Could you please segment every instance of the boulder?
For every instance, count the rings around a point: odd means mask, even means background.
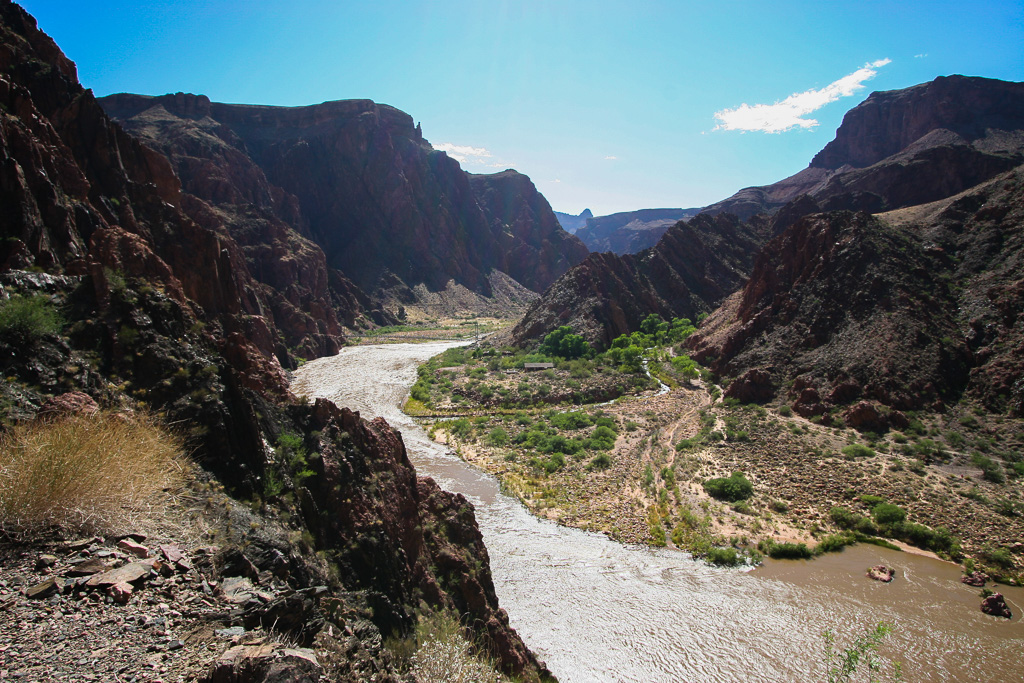
[[[98,574],[94,576],[85,583],[89,587],[108,587],[120,583],[133,583],[143,580],[151,575],[153,568],[153,563],[137,562],[132,562],[121,567]]]
[[[1004,596],[1000,593],[995,593],[983,598],[981,605],[981,611],[986,614],[999,617],[1012,618],[1012,613],[1005,601]]]
[[[747,371],[731,383],[725,393],[726,398],[734,398],[743,403],[761,403],[769,401],[774,397],[775,391],[770,374],[762,368],[754,368]]]
[[[859,431],[885,432],[888,428],[888,421],[875,404],[867,401],[861,401],[844,411],[843,418],[846,425]]]
[[[891,582],[894,577],[895,571],[893,568],[882,565],[877,565],[869,568],[866,574],[871,579],[887,583]]]
[[[150,552],[147,547],[129,538],[125,538],[118,542],[118,548],[126,552],[139,558],[146,558],[150,557]]]
[[[980,571],[976,571],[970,574],[967,574],[961,577],[961,582],[967,585],[978,587],[983,587],[990,578],[988,575]]]
[[[116,604],[125,604],[129,601],[134,590],[133,586],[129,583],[125,582],[119,582],[109,586],[108,593]]]
[[[219,657],[205,677],[201,679],[201,683],[305,683],[314,683],[320,680],[322,670],[313,651],[305,648],[288,648],[279,643],[255,643],[231,647]]]
[[[68,392],[48,399],[40,408],[39,416],[48,418],[63,417],[73,415],[93,415],[99,411],[99,406],[90,396],[81,392]]]

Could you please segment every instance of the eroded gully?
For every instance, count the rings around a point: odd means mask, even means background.
[[[823,681],[822,631],[833,628],[841,644],[883,619],[897,624],[882,654],[902,661],[906,681],[1019,681],[1024,667],[1024,588],[1001,588],[1015,615],[1010,622],[981,614],[977,589],[961,585],[957,567],[933,559],[861,545],[812,561],[770,562],[754,571],[711,568],[676,551],[623,546],[597,534],[566,528],[530,515],[520,503],[500,493],[497,481],[432,443],[418,423],[401,412],[400,405],[415,380],[417,365],[459,342],[349,347],[338,355],[305,364],[296,374],[292,390],[311,397],[323,397],[360,412],[364,418],[381,416],[400,431],[417,471],[472,500],[486,542],[499,600],[522,637],[563,683],[606,681]],[[897,568],[897,579],[888,585],[865,578],[866,568],[881,562]]]

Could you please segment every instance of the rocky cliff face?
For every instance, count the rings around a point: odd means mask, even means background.
[[[816,156],[807,169],[769,186],[748,188],[704,210],[712,212],[731,212],[743,217],[778,208],[801,194],[810,194],[826,209],[866,210],[874,212],[920,204],[949,197],[1013,168],[1024,160],[1024,84],[975,77],[951,76],[902,90],[872,93],[865,101],[847,113],[834,139]]]
[[[455,284],[491,297],[490,273],[497,269],[538,292],[586,255],[585,247],[559,227],[549,205],[526,177],[511,170],[492,176],[469,176],[445,153],[433,150],[409,115],[386,105],[360,100],[291,108],[210,103],[205,97],[179,94],[154,98],[135,95],[115,95],[102,100],[110,114],[172,156],[187,186],[199,196],[219,206],[255,204],[316,243],[325,252],[328,265],[371,293],[413,303],[417,284],[434,293]]]
[[[587,249],[579,240],[563,231],[546,199],[538,192],[528,177],[513,170],[507,170],[500,173],[484,175],[470,174],[470,185],[487,220],[498,249],[497,268],[534,291],[541,292],[571,267],[587,256]]]
[[[520,344],[540,338],[558,326],[569,325],[592,342],[605,347],[616,336],[639,328],[639,324],[649,313],[657,313],[666,318],[679,317],[695,318],[699,313],[711,311],[747,277],[758,247],[766,240],[771,228],[765,219],[742,223],[732,215],[702,215],[686,223],[680,222],[668,230],[656,247],[636,255],[592,254],[552,285],[512,331],[513,338]]]
[[[965,393],[977,397],[991,410],[1021,414],[1024,368],[1018,360],[1022,342],[1018,323],[1021,285],[1021,168],[954,199],[874,217],[839,211],[805,217],[765,247],[745,288],[714,314],[691,340],[695,355],[735,382],[729,391],[736,396],[765,400],[781,393],[804,415],[820,414],[859,398],[897,409],[936,409],[959,400]]]
[[[725,376],[734,376],[755,368],[767,374],[760,383],[780,389],[796,378],[790,389],[805,412],[826,409],[825,399],[868,397],[901,409],[921,408],[956,396],[966,377],[967,351],[955,325],[956,306],[949,286],[938,277],[942,257],[927,250],[924,243],[863,213],[833,212],[805,217],[765,246],[742,293],[714,313],[691,342],[695,357]]]
[[[269,358],[271,363],[289,362],[289,349],[277,341],[277,329],[310,356],[336,351],[341,333],[328,300],[297,297],[290,306],[251,275],[243,250],[229,234],[222,218],[198,205],[183,191],[170,163],[111,122],[90,93],[77,84],[74,67],[15,5],[5,7],[3,85],[9,107],[4,117],[5,190],[2,199],[5,213],[13,218],[4,224],[4,263],[9,267],[36,267],[79,275],[108,269],[122,275],[147,278],[165,288],[225,338],[233,332],[250,334],[251,347]],[[274,308],[282,313],[281,326],[275,325]],[[314,320],[311,310],[325,314]]]

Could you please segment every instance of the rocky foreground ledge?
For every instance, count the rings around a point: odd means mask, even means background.
[[[261,548],[249,553],[210,545],[187,548],[138,534],[122,539],[92,538],[26,547],[4,545],[0,585],[0,679],[76,681],[236,681],[401,680],[386,673],[393,665],[386,651],[367,649],[366,634],[379,645],[379,631],[353,606],[322,616],[321,609],[343,606],[343,599],[324,600],[330,591],[325,585],[296,589],[288,582],[287,558],[274,548]],[[297,645],[318,625],[323,632],[315,634],[309,648]],[[295,626],[291,639],[271,630]]]

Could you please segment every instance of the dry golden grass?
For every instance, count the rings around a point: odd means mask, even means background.
[[[185,481],[186,465],[180,441],[147,417],[107,413],[91,416],[78,416],[21,424],[0,435],[0,531],[11,536],[22,537],[54,530],[73,533],[90,533],[118,530],[138,523],[140,519],[159,513],[165,502],[158,499],[162,493],[179,490]]]

